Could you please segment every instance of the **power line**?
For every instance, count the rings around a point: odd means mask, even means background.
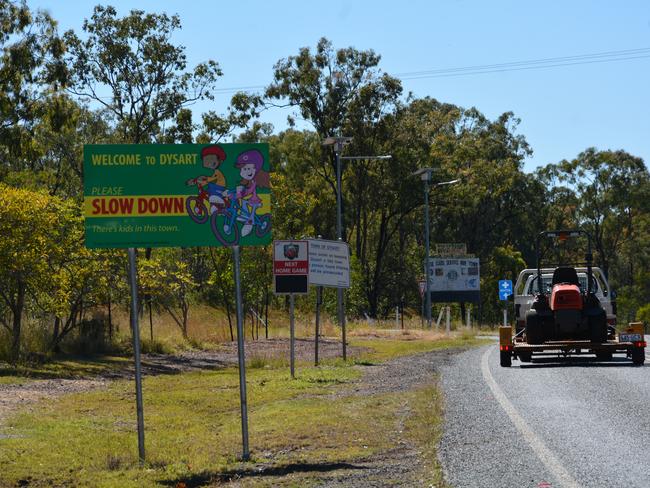
[[[407,77],[401,77],[400,80],[413,80],[437,78],[453,77],[475,75],[494,73],[529,70],[553,68],[557,67],[582,65],[602,63],[650,58],[650,53],[646,55],[623,57],[612,59],[590,60],[562,63],[527,66],[497,69],[468,71],[460,73],[445,73]]]
[[[639,48],[635,49],[620,50],[570,56],[547,58],[493,64],[479,65],[461,67],[399,73],[394,76],[401,78],[424,75],[435,74],[444,74],[448,73],[481,70],[506,68],[522,66],[552,64],[568,62],[575,62],[597,58],[604,58],[604,60],[617,60],[616,58],[627,56],[650,54],[650,48]]]
[[[624,50],[610,51],[568,56],[546,58],[489,64],[427,70],[399,73],[392,76],[404,81],[452,77],[471,76],[485,74],[555,68],[562,67],[615,62],[650,58],[650,48],[637,48]],[[250,86],[215,88],[211,93],[223,95],[242,91],[251,92],[265,89],[265,85],[254,85]],[[113,98],[109,96],[99,98],[108,99]]]

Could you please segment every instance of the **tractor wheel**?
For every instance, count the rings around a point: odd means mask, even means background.
[[[512,356],[511,352],[507,351],[500,351],[500,366],[503,367],[511,367],[512,361]]]
[[[532,311],[527,314],[526,321],[526,342],[529,344],[542,344],[544,340],[543,322],[539,316]]]
[[[604,310],[600,310],[597,314],[589,316],[588,320],[589,328],[589,335],[591,342],[602,343],[607,342],[607,335],[608,331],[607,328],[606,315]]]
[[[633,347],[631,357],[632,355],[632,361],[634,365],[643,365],[645,360],[645,350],[646,349],[638,347],[640,348],[634,348]]]

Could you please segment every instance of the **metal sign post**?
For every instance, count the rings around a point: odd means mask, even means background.
[[[508,320],[507,303],[508,299],[512,296],[513,292],[513,286],[511,280],[499,280],[499,300],[504,301],[503,318],[503,325],[504,327],[508,325]]]
[[[294,308],[294,294],[292,293],[289,295],[290,299],[290,368],[291,378],[295,380],[295,331]]]
[[[450,308],[448,305],[446,308],[446,335],[449,336],[450,334],[451,319],[450,314]]]
[[[138,319],[138,298],[135,248],[128,248],[129,262],[129,269],[131,293],[131,312],[130,316],[133,342],[135,367],[136,404],[137,410],[137,418],[138,440],[139,455],[140,465],[144,464],[145,460],[144,427],[143,409],[142,386],[139,328]]]
[[[241,291],[240,264],[240,250],[239,246],[233,246],[234,273],[235,281],[237,321],[237,341],[239,369],[241,421],[243,451],[242,460],[248,461],[250,456],[248,438],[247,396],[246,387],[245,362],[243,314],[242,306]]]
[[[319,360],[319,338],[320,330],[319,332],[320,320],[320,308],[322,301],[322,286],[318,286],[316,289],[316,312],[315,335],[315,343],[314,358],[315,366],[318,366]]]

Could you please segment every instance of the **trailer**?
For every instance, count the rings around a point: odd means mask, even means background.
[[[647,345],[644,336],[644,324],[640,322],[634,322],[629,324],[627,328],[620,332],[616,333],[614,338],[603,342],[596,343],[589,340],[566,340],[546,341],[542,344],[530,344],[526,342],[523,330],[514,335],[512,326],[499,326],[500,366],[505,367],[511,367],[513,357],[523,362],[532,362],[534,358],[545,357],[594,356],[596,360],[603,361],[611,360],[615,354],[621,354],[630,359],[634,365],[643,365],[645,361],[645,349]]]
[[[586,354],[593,355],[599,360],[610,360],[614,354],[624,353],[636,366],[645,362],[644,324],[640,322],[630,323],[626,329],[618,332],[610,320],[604,304],[604,295],[599,295],[593,271],[593,259],[590,234],[582,230],[542,231],[538,236],[536,245],[537,263],[537,275],[529,277],[531,288],[533,283],[537,289],[529,309],[526,311],[524,325],[518,320],[514,335],[510,325],[499,329],[501,366],[510,367],[513,356],[524,362],[530,362],[534,356],[547,355],[569,356]],[[542,240],[555,239],[556,245],[564,245],[569,238],[586,238],[587,250],[584,263],[569,265],[565,262],[550,269],[543,266]],[[580,266],[584,266],[584,276],[582,282],[579,275]]]

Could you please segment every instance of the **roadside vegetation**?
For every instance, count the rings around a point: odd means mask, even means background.
[[[239,479],[254,486],[302,485],[328,474],[371,470],[375,459],[387,456],[403,442],[413,447],[421,463],[412,475],[421,480],[442,483],[435,452],[441,417],[441,403],[433,375],[404,388],[401,381],[384,390],[363,392],[366,369],[407,355],[445,349],[470,347],[483,342],[468,331],[456,331],[450,339],[439,333],[414,330],[356,329],[349,345],[354,355],[347,363],[335,358],[324,359],[319,367],[313,366],[312,357],[299,357],[296,380],[290,378],[286,358],[274,356],[248,358],[248,391],[251,449],[250,463],[241,463],[238,374],[236,367],[144,376],[147,463],[143,470],[138,466],[133,383],[129,378],[115,380],[85,391],[52,397],[0,419],[2,484],[37,486],[184,486],[197,486]],[[41,377],[101,377],[105,372],[124,369],[123,361],[104,358],[94,361],[73,360],[56,362],[39,370]]]
[[[82,211],[83,144],[93,143],[163,143],[268,142],[270,147],[274,239],[335,235],[335,159],[332,151],[320,144],[327,137],[339,133],[354,138],[345,151],[350,154],[390,154],[393,159],[360,161],[343,165],[343,230],[352,252],[352,287],[346,295],[346,314],[353,319],[388,320],[398,305],[415,314],[421,308],[418,287],[423,261],[422,182],[411,174],[420,167],[432,166],[437,182],[460,177],[461,183],[432,191],[431,234],[436,242],[462,242],[481,262],[481,304],[472,311],[474,323],[497,323],[501,318],[496,289],[497,279],[515,278],[521,268],[533,265],[535,236],[542,229],[580,227],[593,234],[595,259],[618,294],[618,314],[622,322],[647,318],[650,299],[647,274],[650,179],[643,160],[621,149],[589,149],[525,174],[523,162],[532,150],[511,111],[489,120],[480,110],[404,94],[400,80],[381,70],[381,55],[369,49],[335,47],[326,37],[279,60],[269,75],[274,81],[258,93],[235,93],[226,112],[192,113],[194,102],[214,100],[222,72],[216,59],[189,66],[184,48],[173,43],[173,34],[182,28],[182,19],[166,13],[134,11],[121,15],[108,4],[80,14],[87,18],[80,32],[60,32],[48,13],[31,10],[23,0],[1,2],[0,68],[0,235],[0,358],[15,363],[43,354],[111,351],[119,335],[116,311],[129,307],[125,251],[84,249]],[[167,314],[187,344],[196,338],[196,330],[199,315],[209,308],[227,324],[214,329],[222,338],[233,340],[234,307],[231,256],[228,249],[140,249],[138,262],[143,337],[152,326],[149,317]],[[242,249],[242,279],[246,315],[265,320],[287,305],[271,293],[271,251],[269,247]],[[258,119],[260,113],[280,103],[293,107],[288,129],[280,131]],[[336,306],[335,292],[329,289],[324,295],[324,315],[332,317]],[[174,346],[150,337],[144,347],[163,352]],[[314,295],[297,301],[304,314],[313,310]],[[292,122],[299,116],[312,128],[297,130]],[[454,305],[455,317],[464,317],[466,304]]]

